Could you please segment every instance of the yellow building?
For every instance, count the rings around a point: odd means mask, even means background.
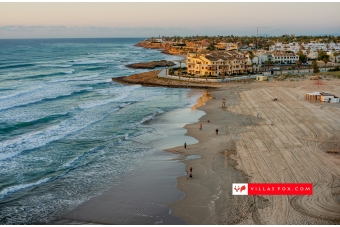
[[[214,51],[207,54],[199,54],[195,52],[188,53],[186,63],[187,69],[187,73],[192,75],[207,76],[220,76],[233,74],[238,73],[244,73],[251,68],[251,63],[247,59],[244,53],[237,51],[227,52],[229,51]]]
[[[256,76],[256,81],[267,81],[268,79],[268,77],[266,76],[261,76],[263,75],[259,76]]]

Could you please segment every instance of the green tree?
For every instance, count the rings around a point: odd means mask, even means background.
[[[337,57],[339,54],[340,53],[336,52],[332,55],[335,57],[335,63],[337,63]]]
[[[314,60],[312,63],[313,71],[313,73],[319,73],[320,72],[319,67],[317,64],[318,63]]]
[[[303,53],[301,50],[297,52],[298,57],[299,55],[299,60],[301,60],[301,62],[306,62],[307,60],[307,55],[303,54]]]
[[[328,56],[327,53],[323,51],[318,51],[318,60],[324,61],[325,60],[322,60],[326,58],[328,62],[329,58],[329,54]]]

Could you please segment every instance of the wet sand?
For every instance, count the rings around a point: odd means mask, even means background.
[[[197,143],[198,141],[192,137],[184,136],[186,131],[183,127],[188,123],[197,121],[205,112],[199,110],[193,111],[188,106],[187,108],[175,110],[164,114],[154,119],[141,127],[150,127],[154,129],[154,135],[142,135],[133,139],[134,141],[142,143],[151,143],[151,146],[155,147],[154,151],[144,159],[142,164],[129,176],[119,182],[110,189],[102,194],[91,199],[49,224],[117,224],[121,225],[130,224],[185,224],[184,219],[172,215],[172,210],[167,204],[180,200],[184,197],[184,193],[180,191],[176,188],[176,178],[184,173],[184,165],[179,160],[182,156],[163,151],[165,149],[180,145]],[[189,95],[198,96],[203,91],[193,91]],[[151,138],[160,138],[156,142]]]
[[[279,82],[229,83],[217,90],[207,91],[212,95],[213,99],[206,94],[199,99],[196,108],[207,113],[196,118],[195,123],[187,124],[184,129],[174,130],[174,138],[162,147],[160,142],[159,150],[147,159],[142,167],[130,177],[102,195],[85,203],[63,217],[62,221],[109,224],[262,224],[340,224],[340,157],[338,153],[328,153],[329,150],[340,151],[340,103],[310,103],[305,100],[305,93],[317,91],[328,91],[340,96],[340,80],[327,81],[326,85],[318,88],[309,80],[292,82],[288,81]],[[290,196],[232,196],[232,183],[243,183],[246,182],[313,182],[313,196],[296,197]],[[186,119],[181,119],[184,115],[180,114],[154,122],[159,125],[171,123],[174,128],[181,128]],[[193,178],[187,180],[184,173],[193,167]],[[222,109],[222,101],[225,97],[227,106]],[[272,97],[279,97],[279,102],[273,102]],[[170,147],[174,148],[167,149],[169,157],[162,150]],[[186,150],[183,145],[185,141],[188,145]],[[201,122],[203,126],[202,130],[198,129]],[[181,135],[187,130],[186,137]],[[215,131],[217,127],[219,130],[217,136]]]
[[[171,152],[186,155],[200,155],[201,159],[189,160],[182,160],[187,170],[193,167],[193,178],[188,180],[183,176],[178,178],[177,188],[185,193],[185,197],[181,200],[170,205],[174,210],[174,214],[184,219],[187,224],[340,224],[340,158],[339,153],[328,153],[329,150],[340,151],[340,103],[310,103],[305,100],[305,93],[316,91],[328,91],[340,96],[340,81],[336,79],[326,82],[324,86],[318,88],[309,80],[297,81],[269,82],[245,84],[231,84],[219,90],[209,92],[214,98],[205,105],[199,108],[207,113],[197,123],[184,126],[188,131],[187,135],[192,136],[199,140],[199,144],[190,145],[186,149],[179,147],[166,150]],[[232,196],[232,183],[243,183],[246,182],[313,182],[313,196]],[[227,108],[222,108],[222,98],[226,99]],[[273,97],[279,97],[279,102],[273,102]],[[203,123],[203,129],[199,130],[199,123]],[[215,132],[217,127],[219,131],[217,136]]]

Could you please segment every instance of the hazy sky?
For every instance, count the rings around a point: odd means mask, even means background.
[[[256,35],[256,27],[259,27],[259,34],[276,36],[285,34],[306,35],[314,35],[325,34],[340,35],[340,2],[323,3],[311,2],[297,3],[293,2],[277,3],[264,2],[260,3],[252,2],[248,3],[220,2],[210,3],[202,2],[198,3],[192,2],[186,3],[182,2],[162,3],[150,2],[146,3],[140,2],[135,3],[129,2],[106,2],[102,3],[80,2],[71,3],[67,2],[62,3],[42,2],[31,3],[25,2],[10,3],[0,2],[0,38],[71,38],[104,37],[147,37],[163,35],[167,36],[216,35],[232,35],[249,36]]]

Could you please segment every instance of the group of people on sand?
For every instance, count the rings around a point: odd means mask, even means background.
[[[219,129],[217,127],[215,131],[217,136]],[[202,130],[202,123],[200,123],[200,125],[199,129]],[[210,123],[210,120],[206,121],[209,123]]]
[[[188,180],[190,176],[191,179],[192,177],[192,167],[190,167],[190,175],[187,170],[185,173],[186,177]],[[217,127],[215,131],[216,133],[217,136],[219,130]],[[200,125],[199,129],[202,130],[202,123],[200,123]],[[185,141],[184,146],[185,150],[187,146],[186,142]],[[210,120],[206,121],[209,123],[210,123]]]

